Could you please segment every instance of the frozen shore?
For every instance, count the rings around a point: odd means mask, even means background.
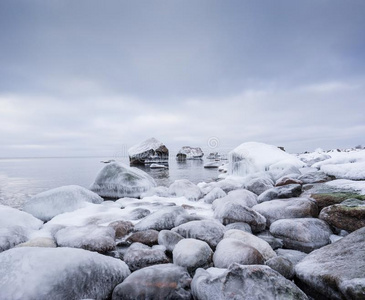
[[[365,299],[365,149],[326,152],[319,149],[315,152],[296,155],[289,154],[274,146],[251,142],[243,144],[230,152],[227,173],[217,182],[195,184],[185,179],[177,180],[168,187],[157,186],[153,179],[141,170],[116,163],[107,164],[100,172],[89,190],[78,186],[60,187],[34,196],[21,210],[0,205],[0,299],[7,299],[254,299]],[[115,202],[106,200],[101,197],[115,198]]]

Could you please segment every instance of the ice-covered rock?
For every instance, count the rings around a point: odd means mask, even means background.
[[[202,196],[200,188],[190,181],[186,179],[183,179],[179,180],[175,180],[175,182],[170,185],[169,190],[169,194],[173,196],[180,197],[186,197],[188,200],[195,201],[199,200]]]
[[[297,265],[300,261],[308,255],[308,254],[297,250],[287,249],[277,249],[276,252],[278,256],[278,257],[282,257],[288,259],[293,265],[293,266]]]
[[[189,239],[183,239],[177,243],[173,251],[173,260],[174,264],[187,268],[188,272],[190,273],[194,272],[197,268],[206,268],[211,266],[212,260],[213,252],[210,247],[206,242],[200,240],[187,238]]]
[[[318,216],[318,210],[317,206],[315,202],[309,199],[305,198],[290,198],[288,199],[281,199],[273,200],[265,202],[255,205],[252,209],[264,216],[266,218],[267,226],[270,226],[274,222],[280,219],[308,218]]]
[[[238,190],[230,191],[225,197],[218,199],[213,202],[213,209],[221,209],[223,208],[221,207],[230,202],[244,206],[251,207],[257,204],[257,197],[254,193],[249,191],[245,189],[236,189]]]
[[[178,160],[195,159],[202,159],[204,155],[204,154],[201,148],[199,147],[195,147],[185,146],[181,148],[177,154],[176,157]]]
[[[298,179],[296,179],[300,176],[297,174],[292,174],[288,175],[281,177],[277,180],[276,181],[275,186],[282,186],[290,184],[303,184],[303,182]]]
[[[302,193],[302,186],[299,184],[288,184],[290,185],[286,185],[272,188],[259,195],[256,202],[260,203],[268,201],[275,199],[279,199],[297,197]]]
[[[165,229],[169,230],[175,227],[175,222],[178,217],[184,215],[188,215],[186,211],[182,207],[178,206],[173,206],[171,207],[165,207],[147,216],[135,225],[135,230],[140,231],[150,229],[154,229],[159,231]]]
[[[283,257],[277,256],[265,262],[266,265],[268,266],[272,269],[276,271],[286,278],[290,280],[294,278],[295,273],[294,271],[294,267],[291,261]]]
[[[2,300],[45,299],[107,299],[112,292],[115,286],[124,280],[130,273],[127,266],[123,261],[112,258],[96,253],[80,249],[64,248],[43,248],[23,247],[13,249],[0,253],[0,292]]]
[[[228,268],[231,264],[236,263],[244,265],[255,265],[264,264],[264,259],[261,253],[255,248],[247,244],[240,240],[232,238],[225,238],[218,244],[213,256],[214,266],[218,268]]]
[[[284,247],[291,249],[298,250],[308,253],[314,250],[322,247],[330,243],[330,237],[332,233],[331,229],[327,223],[321,220],[313,218],[301,218],[297,219],[284,219],[273,222],[270,227],[270,233],[279,238],[283,240]]]
[[[257,237],[250,233],[239,230],[232,229],[225,232],[224,237],[224,239],[228,238],[232,239],[236,239],[241,241],[245,244],[250,246],[256,249],[260,252],[264,259],[265,260],[272,259],[270,258],[276,257],[276,254],[268,243],[262,239]]]
[[[143,231],[137,232],[131,234],[127,239],[126,241],[128,242],[135,243],[137,242],[140,243],[150,246],[158,244],[158,238],[159,232],[155,230],[147,230]]]
[[[242,222],[237,222],[235,223],[231,223],[227,225],[226,226],[226,230],[235,229],[244,231],[249,233],[253,233],[252,232],[250,225],[246,223]]]
[[[207,270],[201,269],[197,270],[191,284],[192,293],[195,299],[204,300],[239,299],[258,299],[267,300],[276,299],[299,300],[308,300],[308,298],[295,284],[267,266],[253,265],[245,265],[233,264],[227,270],[223,269],[211,268]]]
[[[67,227],[58,231],[55,236],[57,244],[62,247],[81,248],[92,251],[102,252],[106,252],[114,249],[116,245],[115,242],[115,230],[110,227],[105,227],[94,225],[87,225],[89,226],[77,227],[72,227],[74,226]]]
[[[169,230],[161,230],[158,235],[158,241],[159,245],[161,245],[165,246],[167,251],[172,252],[179,241],[183,239],[183,237],[179,234],[175,232],[173,232]]]
[[[142,193],[141,198],[149,197],[154,196],[165,197],[169,197],[169,191],[168,187],[162,186],[158,186],[150,189],[146,192],[144,193]]]
[[[293,155],[289,154],[275,146],[262,143],[252,142],[248,142],[240,145],[229,153],[229,173],[232,175],[245,176],[251,173],[254,173],[262,171],[277,170],[283,170],[286,168],[293,166],[299,168],[303,167],[306,165]]]
[[[31,239],[26,242],[19,244],[15,247],[43,247],[52,248],[56,248],[57,246],[54,239],[53,238],[43,237],[38,237]]]
[[[365,195],[365,181],[357,181],[342,179],[338,179],[336,180],[330,181],[325,183],[325,187],[326,186],[338,192],[353,192]]]
[[[209,203],[209,204],[213,203],[213,201],[217,200],[217,199],[225,197],[227,194],[221,188],[217,187],[214,187],[209,193],[205,195],[203,199],[205,203]]]
[[[34,196],[24,205],[23,210],[44,221],[48,221],[55,216],[66,212],[70,212],[83,207],[90,203],[99,204],[103,202],[103,199],[95,193],[80,186],[72,185],[68,186],[63,186],[40,193]]]
[[[12,226],[4,227],[0,228],[0,252],[10,249],[14,247],[19,244],[26,242],[28,239],[29,234],[29,230],[26,228],[22,226],[17,226],[16,225]]]
[[[329,224],[337,228],[347,230],[345,231],[351,232],[361,228],[361,227],[365,227],[365,201],[357,199],[348,199],[341,203],[333,205],[323,208],[319,216],[319,218],[325,221]]]
[[[270,245],[273,250],[275,250],[279,248],[282,248],[283,246],[282,240],[274,237],[269,231],[270,230],[266,230],[262,232],[261,232],[255,236],[265,241]]]
[[[124,255],[123,259],[128,266],[131,271],[133,272],[140,269],[154,265],[161,264],[165,264],[170,262],[164,251],[161,249],[155,249],[139,243],[133,243],[128,249]]]
[[[265,217],[260,214],[252,209],[248,207],[232,201],[228,201],[228,202],[216,207],[214,212],[214,216],[223,224],[226,225],[231,223],[242,222],[249,224],[253,232],[259,232],[265,229],[266,225],[266,221]],[[215,201],[219,201],[219,199]]]
[[[323,172],[319,171],[314,171],[316,172],[310,172],[302,175],[298,177],[298,181],[299,179],[303,184],[316,183],[321,183],[326,182],[330,180],[332,180],[333,179]]]
[[[115,221],[110,223],[108,226],[113,228],[115,231],[115,236],[117,239],[125,236],[131,232],[133,231],[134,227],[133,223],[129,221],[125,221],[121,220],[119,221]]]
[[[185,268],[172,264],[163,264],[161,265],[156,265],[138,270],[134,272],[126,279],[114,289],[112,299],[115,300],[156,299],[166,299],[187,300],[191,300],[190,285],[191,278]]]
[[[264,176],[256,177],[254,178],[249,181],[248,182],[245,186],[247,190],[251,191],[257,195],[259,195],[266,191],[274,186],[274,182],[273,181],[269,175],[262,175]]]
[[[310,295],[317,299],[364,299],[365,295],[365,280],[364,276],[365,272],[365,228],[361,228],[338,241],[322,248],[311,253],[295,266],[295,271],[299,286]]]
[[[185,238],[191,238],[200,240],[205,241],[208,245],[214,249],[223,237],[225,230],[225,226],[214,220],[202,220],[200,221],[192,221],[178,226],[172,229],[172,232],[176,232]]]
[[[8,206],[2,205],[0,205],[0,228],[3,228],[13,226],[20,226],[29,229],[37,230],[42,226],[43,222],[32,215],[28,213],[19,210]]]
[[[98,174],[94,182],[90,188],[92,191],[103,197],[115,198],[130,197],[140,197],[141,194],[156,186],[156,184],[153,178],[143,171],[137,168],[129,167],[123,164],[115,163],[110,163],[105,166]]]
[[[139,165],[152,162],[161,163],[168,162],[169,152],[165,145],[161,142],[154,138],[150,138],[140,143],[135,145],[128,150],[129,159],[131,165]]]

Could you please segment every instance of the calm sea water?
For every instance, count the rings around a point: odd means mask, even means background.
[[[33,195],[54,188],[66,185],[79,185],[88,188],[94,180],[97,174],[105,165],[102,161],[108,159],[101,157],[83,158],[42,158],[0,159],[0,204],[8,205],[13,207],[20,208],[27,199]],[[141,168],[152,176],[158,185],[169,186],[175,179],[188,179],[195,183],[204,181],[209,182],[215,180],[218,175],[218,169],[204,169],[204,160],[189,160],[185,162],[179,162],[171,158],[169,162],[169,169],[151,169],[148,167]],[[120,162],[128,163],[127,158]]]

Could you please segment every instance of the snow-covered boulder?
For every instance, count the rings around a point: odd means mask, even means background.
[[[165,145],[161,142],[154,138],[150,138],[140,143],[135,145],[128,150],[129,159],[131,165],[139,165],[152,162],[159,163],[167,163],[169,156],[169,152]]]
[[[41,248],[23,247],[13,249],[0,253],[0,289],[1,299],[6,300],[41,299],[108,299],[115,286],[124,280],[130,273],[126,264],[122,261],[96,253],[80,249],[64,248]]]
[[[256,195],[260,195],[261,194],[267,190],[272,188],[274,186],[274,182],[273,181],[269,175],[264,175],[266,176],[262,176],[256,177],[248,181],[245,185],[246,189],[256,194]]]
[[[172,232],[176,232],[185,238],[191,238],[200,240],[205,241],[208,245],[214,249],[223,237],[225,230],[225,226],[214,220],[202,220],[200,221],[192,221],[178,226],[172,229]]]
[[[212,205],[213,209],[220,209],[226,204],[230,202],[233,203],[238,204],[243,206],[252,207],[257,204],[257,197],[254,193],[249,191],[250,190],[242,189],[236,189],[238,190],[230,191],[225,197],[215,200]]]
[[[178,160],[195,159],[202,159],[204,155],[204,154],[201,148],[199,147],[195,147],[185,146],[181,148],[177,154],[176,157]]]
[[[186,197],[188,200],[195,201],[199,200],[202,196],[200,188],[190,181],[186,179],[182,179],[180,180],[175,180],[175,182],[170,185],[169,190],[169,194],[176,197]]]
[[[11,226],[19,226],[24,227],[28,229],[34,230],[38,230],[43,224],[43,222],[32,215],[28,213],[19,210],[8,206],[2,205],[0,205],[0,228],[3,228]]]
[[[217,187],[215,187],[206,195],[205,195],[203,199],[205,203],[209,203],[209,204],[213,203],[217,199],[225,197],[227,194],[221,188]]]
[[[228,268],[231,264],[236,263],[244,265],[248,265],[250,264],[255,265],[264,264],[264,259],[262,255],[256,248],[252,247],[241,241],[233,238],[225,238],[218,244],[215,252],[213,258],[214,266],[218,268]]]
[[[81,248],[92,251],[102,252],[106,252],[114,249],[116,245],[115,242],[115,230],[110,227],[105,227],[93,225],[88,225],[90,226],[76,227],[71,226],[65,228],[58,231],[55,236],[57,244],[62,247]]]
[[[329,224],[337,228],[345,230],[351,232],[361,228],[365,226],[365,201],[357,199],[347,199],[341,203],[333,205],[323,208],[319,216],[319,218],[325,221]]]
[[[261,239],[250,233],[239,230],[232,229],[225,232],[224,237],[224,239],[228,238],[235,239],[239,240],[248,245],[256,249],[260,252],[264,259],[265,260],[272,259],[270,258],[276,257],[276,254],[271,247],[265,240]]]
[[[84,207],[89,203],[99,204],[103,202],[103,199],[95,193],[80,186],[71,185],[69,186],[63,186],[40,193],[34,196],[24,205],[23,210],[44,221],[48,221],[55,216],[66,212],[70,212],[80,208]]]
[[[29,232],[26,227],[19,226],[13,225],[15,226],[4,227],[0,228],[0,252],[10,249],[14,247],[19,244],[23,243],[27,241],[29,236]]]
[[[313,172],[309,172],[302,175],[298,177],[298,181],[299,179],[303,184],[316,183],[322,183],[327,181],[332,180],[332,178],[328,176],[328,175],[321,171],[315,171]]]
[[[274,222],[280,219],[308,218],[318,216],[318,210],[317,206],[315,202],[309,199],[305,198],[291,198],[287,199],[278,199],[265,202],[255,205],[252,209],[264,216],[266,218],[267,226],[270,226]]]
[[[140,269],[154,265],[161,264],[169,263],[169,260],[164,251],[161,249],[152,248],[146,245],[138,243],[133,243],[128,249],[124,255],[123,259],[128,266],[131,271],[133,272]]]
[[[365,227],[352,233],[338,241],[313,252],[308,255],[295,266],[296,277],[301,288],[316,299],[364,299],[365,293],[365,280],[364,276],[365,272]]]
[[[250,225],[246,223],[242,222],[234,222],[236,223],[231,223],[227,225],[226,226],[226,230],[235,229],[244,231],[249,233],[253,233],[252,232]]]
[[[299,184],[289,184],[284,186],[274,187],[272,188],[267,190],[258,196],[257,201],[259,203],[265,202],[274,199],[290,198],[294,197],[298,197],[302,192],[302,186]]]
[[[210,267],[212,263],[213,252],[210,247],[206,242],[194,239],[188,239],[183,239],[177,243],[173,251],[173,260],[174,264],[187,268],[188,272],[190,273],[194,272],[197,268],[203,268]]]
[[[191,284],[192,293],[195,299],[204,300],[208,300],[233,299],[276,299],[299,300],[308,300],[308,298],[295,284],[267,266],[253,265],[255,266],[234,264],[227,269],[210,268],[206,270],[202,269],[197,270]]]
[[[283,170],[292,166],[299,168],[306,166],[303,162],[293,155],[289,154],[275,146],[262,143],[252,142],[248,142],[240,145],[229,153],[229,173],[232,175],[241,176],[245,176],[251,173],[273,170]]]
[[[172,264],[163,264],[161,265],[156,265],[148,267],[135,271],[126,279],[114,289],[112,300],[118,300],[122,299],[124,300],[147,299],[168,299],[191,300],[191,294],[189,289],[191,278],[185,268]]]
[[[170,196],[168,187],[162,186],[158,186],[150,189],[146,192],[144,193],[142,193],[141,198],[149,197],[154,196],[164,197],[168,197]]]
[[[297,219],[284,219],[273,222],[270,227],[270,233],[279,238],[283,240],[284,247],[290,249],[299,250],[308,253],[314,250],[322,247],[330,243],[330,236],[332,235],[332,231],[327,223],[319,219],[311,218],[301,218]]]
[[[127,165],[116,163],[110,163],[105,166],[98,174],[94,182],[90,188],[92,191],[103,197],[116,198],[114,199],[125,197],[140,197],[141,194],[156,186],[154,179],[146,173],[139,169],[126,166]]]
[[[174,249],[176,245],[180,240],[184,239],[181,235],[175,232],[173,232],[169,230],[161,230],[158,235],[158,241],[159,245],[161,245],[165,246],[167,251],[172,252]]]

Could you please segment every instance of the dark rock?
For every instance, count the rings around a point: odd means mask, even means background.
[[[159,232],[155,230],[145,230],[147,231],[142,231],[133,233],[132,235],[127,238],[127,242],[129,242],[133,243],[137,242],[150,246],[158,244],[158,238]]]
[[[115,231],[115,237],[118,239],[123,237],[133,231],[134,227],[133,223],[132,223],[129,221],[117,221],[110,223],[108,226],[113,228]]]
[[[286,278],[290,280],[294,278],[294,267],[291,261],[283,257],[278,256],[270,259],[264,263],[269,266],[271,268],[279,273]]]
[[[161,142],[154,138],[149,139],[131,147],[128,151],[130,163],[132,165],[143,165],[147,162],[163,163],[168,162],[169,152],[166,146]]]
[[[268,243],[271,247],[274,250],[280,248],[284,247],[283,246],[282,240],[279,239],[274,237],[268,230],[263,232],[262,232],[256,235],[258,238],[262,239]]]
[[[291,261],[294,266],[298,263],[305,257],[309,254],[297,250],[287,249],[277,249],[276,252],[278,256],[283,257]]]
[[[295,178],[289,176],[285,176],[283,177],[282,177],[277,180],[275,185],[278,187],[278,186],[282,186],[292,184],[299,184],[301,185],[302,183],[303,182]]]
[[[339,192],[335,192],[331,193],[315,193],[311,194],[311,198],[315,199],[319,208],[319,210],[321,210],[325,207],[336,204],[339,204],[347,199],[352,199],[352,198],[361,200],[365,200],[365,195],[361,195],[353,193]]]
[[[281,199],[286,198],[299,197],[302,192],[302,188],[300,184],[290,184],[286,185],[272,188],[259,195],[257,199],[258,203],[260,203],[268,201],[275,199]]]
[[[166,299],[187,300],[191,300],[190,286],[191,278],[184,268],[173,264],[164,264],[144,268],[136,271],[115,288],[113,293],[112,300],[155,299]]]

